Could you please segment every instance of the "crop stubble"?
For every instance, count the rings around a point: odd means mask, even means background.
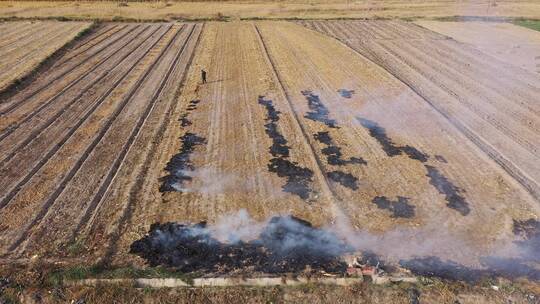
[[[19,115],[30,119],[3,129],[8,135],[1,139],[13,142],[3,154],[2,170],[7,191],[2,198],[2,230],[6,232],[2,240],[4,250],[14,252],[32,248],[34,253],[66,249],[58,245],[68,243],[91,220],[127,154],[131,151],[135,139],[140,138],[142,128],[155,111],[157,105],[175,89],[185,69],[179,63],[193,52],[193,37],[198,35],[201,25],[189,24],[131,24],[116,32],[108,28],[116,25],[108,25],[95,35],[110,36],[106,39],[91,39],[74,48],[87,50],[67,60],[60,60],[57,66],[44,75],[32,86],[12,97],[15,101],[7,104],[18,104],[28,96],[30,100],[5,115]],[[45,90],[39,90],[40,79],[45,84],[48,80],[53,85]],[[56,242],[50,242],[50,237],[54,234]],[[184,47],[189,40],[190,48]],[[42,238],[43,233],[49,237]]]
[[[474,50],[414,25],[398,22],[305,22],[301,24],[344,41],[345,45],[330,37],[289,22],[243,22],[190,24],[108,24],[77,44],[28,87],[0,104],[0,167],[2,188],[9,189],[0,196],[0,251],[10,258],[38,255],[54,258],[98,258],[117,263],[142,261],[127,254],[130,244],[144,235],[153,222],[216,220],[222,215],[243,208],[259,220],[278,213],[291,213],[320,226],[340,219],[345,213],[355,227],[378,233],[402,227],[446,228],[449,234],[459,236],[466,243],[487,251],[495,235],[510,237],[512,219],[525,220],[538,214],[533,190],[519,178],[520,174],[534,181],[537,137],[537,110],[532,98],[537,94],[538,79],[520,70],[510,76],[502,67],[477,58]],[[471,260],[445,248],[433,254],[465,261]],[[514,81],[510,91],[503,90],[504,79],[485,78],[495,72]],[[208,84],[200,85],[200,69],[208,70]],[[496,154],[489,154],[476,138],[492,146]],[[432,63],[425,58],[428,52],[435,56]],[[508,166],[499,158],[510,159]]]
[[[1,24],[0,31],[0,71],[0,90],[5,89],[15,81],[23,77],[33,69],[43,60],[59,48],[74,38],[80,32],[89,27],[91,23],[87,22],[73,22],[67,23],[51,21],[34,22],[26,21],[19,22],[10,22]]]

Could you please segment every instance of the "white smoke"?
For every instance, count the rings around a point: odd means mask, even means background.
[[[454,261],[472,267],[481,267],[480,261],[487,256],[480,256],[477,249],[471,247],[464,241],[441,228],[430,225],[420,228],[398,228],[378,234],[363,230],[353,228],[347,216],[336,207],[332,211],[336,217],[333,223],[313,230],[319,235],[315,236],[300,233],[288,234],[280,242],[281,248],[306,247],[316,247],[321,252],[343,252],[343,245],[358,253],[368,251],[376,254],[387,262],[397,262],[404,259],[412,259],[422,257],[439,257],[443,260]],[[240,241],[247,242],[260,238],[262,232],[271,227],[272,216],[262,221],[258,221],[251,217],[244,208],[236,212],[225,215],[217,219],[215,223],[209,225],[204,229],[204,233],[208,233],[211,237],[223,243],[233,244]],[[530,260],[530,251],[526,248],[519,247],[513,242],[504,242],[492,248],[489,257],[512,258],[523,258]],[[291,231],[297,231],[302,227],[297,221],[285,220],[279,223],[285,225]],[[284,219],[289,215],[279,215]],[[475,263],[471,262],[474,257]]]
[[[222,193],[232,189],[239,189],[239,179],[236,175],[229,173],[220,173],[216,172],[215,168],[210,167],[202,167],[195,170],[181,170],[179,175],[186,176],[193,179],[190,181],[185,181],[172,185],[173,188],[178,191],[188,193],[196,193],[214,195]]]

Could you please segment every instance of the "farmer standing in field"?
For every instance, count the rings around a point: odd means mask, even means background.
[[[201,69],[201,74],[202,82],[203,84],[207,83],[206,78],[206,71],[203,69]]]

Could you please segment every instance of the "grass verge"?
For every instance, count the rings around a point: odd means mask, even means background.
[[[540,31],[540,20],[515,20],[513,23],[516,25],[532,29],[533,30]]]

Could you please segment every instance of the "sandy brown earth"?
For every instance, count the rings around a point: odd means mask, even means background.
[[[534,0],[522,0],[518,1],[508,0],[470,0],[466,1],[450,0],[415,0],[401,1],[397,0],[367,1],[334,0],[328,1],[294,0],[281,1],[252,0],[248,1],[151,1],[141,2],[133,1],[121,6],[115,1],[0,1],[0,17],[36,18],[64,17],[62,18],[111,20],[116,19],[147,20],[157,20],[197,19],[206,18],[216,19],[229,18],[235,19],[242,18],[296,18],[305,19],[324,18],[400,18],[466,16],[482,16],[540,18],[540,4]]]
[[[536,102],[540,80],[537,75],[483,55],[476,49],[410,23],[391,21],[360,21],[244,22],[105,24],[76,44],[27,87],[0,103],[0,188],[7,190],[0,194],[0,250],[3,264],[40,260],[91,264],[100,259],[115,265],[144,265],[145,261],[128,252],[132,243],[144,236],[155,222],[218,221],[222,216],[243,209],[258,221],[277,214],[293,214],[318,226],[347,224],[363,247],[396,259],[428,255],[476,266],[482,256],[499,253],[514,238],[513,222],[539,218],[538,106]],[[200,69],[208,71],[208,83],[201,84]]]
[[[472,45],[482,51],[502,61],[536,73],[540,73],[540,32],[530,29],[508,23],[478,22],[448,22],[426,21],[416,21],[417,24],[428,29],[452,38],[460,42]]]
[[[77,34],[89,27],[92,23],[84,22],[73,22],[69,23],[50,21],[26,21],[22,22],[18,22],[0,23],[0,90],[4,89],[16,80],[21,78],[34,69],[42,61],[58,49],[77,36]]]

